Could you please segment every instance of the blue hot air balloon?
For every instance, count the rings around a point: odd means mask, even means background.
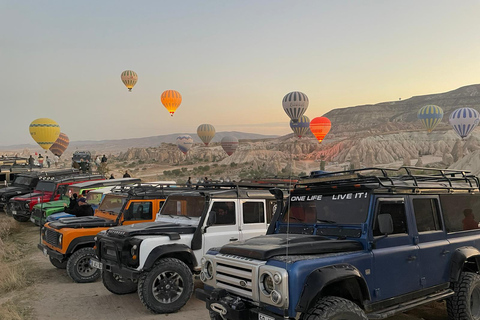
[[[189,135],[179,135],[176,140],[178,148],[185,154],[187,154],[188,150],[192,147],[193,143],[193,140],[191,136]]]
[[[292,119],[290,122],[290,126],[294,133],[300,138],[308,132],[310,124],[310,119],[306,116],[301,116],[298,120],[298,122],[294,122]]]
[[[472,108],[464,107],[465,108],[460,108],[453,111],[449,118],[449,121],[453,128],[456,132],[462,139],[468,136],[473,129],[477,126],[480,120],[480,116],[479,112]]]
[[[417,118],[421,120],[421,121],[424,125],[429,133],[433,130],[438,123],[440,123],[443,117],[443,110],[439,107],[435,105],[427,105],[420,108],[420,109],[417,114]]]

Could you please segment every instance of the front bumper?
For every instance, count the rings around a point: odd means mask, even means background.
[[[236,320],[242,320],[246,319],[251,320],[277,320],[294,319],[292,318],[286,318],[277,314],[275,314],[253,305],[249,302],[239,297],[230,295],[225,289],[214,289],[211,293],[201,289],[196,289],[195,294],[196,298],[206,302],[206,306],[208,310],[221,314],[223,319]]]
[[[10,203],[10,208],[9,208],[12,215],[22,217],[30,217],[30,210],[25,208],[25,205],[26,204],[13,202],[14,203]]]
[[[136,282],[139,277],[140,277],[141,273],[141,272],[135,269],[123,266],[118,264],[118,263],[103,259],[99,260],[101,261],[103,270],[114,273],[118,275],[124,279],[127,279]]]
[[[61,262],[63,262],[66,258],[66,256],[65,255],[54,250],[49,247],[39,243],[37,246],[39,250],[40,250],[45,254],[43,255],[49,256],[58,260]]]

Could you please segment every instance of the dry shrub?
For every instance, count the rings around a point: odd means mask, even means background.
[[[22,307],[18,304],[11,301],[8,301],[0,306],[0,315],[2,320],[24,320],[31,319],[31,309],[27,307]]]
[[[12,264],[0,263],[0,292],[6,293],[15,290],[21,289],[27,287],[31,282],[31,277],[29,276],[27,268],[25,264]]]
[[[3,218],[5,219],[0,219],[0,240],[6,241],[7,240],[15,233],[19,232],[21,228],[20,224],[14,220],[10,218]]]

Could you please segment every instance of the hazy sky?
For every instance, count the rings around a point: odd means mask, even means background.
[[[290,132],[289,119],[283,110],[281,100],[287,92],[298,90],[308,95],[310,102],[306,115],[312,118],[322,115],[332,109],[408,98],[415,95],[444,92],[466,85],[480,83],[480,0],[447,0],[355,1],[332,0],[294,1],[230,1],[226,0],[210,1],[84,1],[0,0],[0,58],[2,74],[0,81],[1,112],[0,145],[34,142],[28,132],[28,124],[36,118],[47,117],[56,120],[71,140],[96,140],[150,136],[173,133],[193,133],[201,123],[211,123],[220,131],[232,130],[265,134],[285,134]],[[166,89],[175,89],[183,95],[183,102],[172,118],[160,102],[160,94]],[[120,79],[121,72],[127,69],[135,70],[140,78],[132,93],[128,93]]]

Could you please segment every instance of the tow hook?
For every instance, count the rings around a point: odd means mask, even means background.
[[[225,316],[227,313],[227,311],[225,307],[219,303],[212,303],[210,306],[211,310],[217,313],[221,316],[222,319],[226,320]]]

